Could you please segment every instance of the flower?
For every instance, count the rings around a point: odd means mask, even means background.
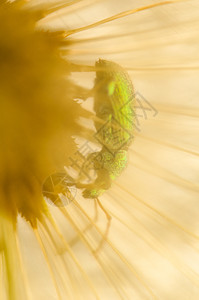
[[[198,281],[198,212],[197,208],[198,188],[198,177],[197,102],[198,46],[197,37],[198,1],[152,1],[124,1],[116,6],[113,0],[96,2],[74,1],[70,3],[27,3],[21,0],[10,3],[4,0],[0,4],[0,67],[1,154],[0,183],[0,247],[2,255],[1,265],[3,277],[2,299],[91,299],[198,299],[199,292]],[[90,120],[96,116],[88,100],[81,102],[92,88],[95,75],[94,63],[100,58],[116,62],[128,70],[133,82],[137,103],[134,140],[129,150],[129,165],[107,192],[100,197],[100,202],[82,198],[80,189],[72,190],[70,178],[63,167],[70,167],[71,159],[80,150],[86,139],[92,144],[95,130]],[[68,186],[58,184],[54,195],[65,202],[62,188],[72,201],[64,207],[54,198],[46,198],[42,194],[42,187],[49,187],[49,180],[55,180],[64,174]],[[143,4],[143,9],[137,12]]]

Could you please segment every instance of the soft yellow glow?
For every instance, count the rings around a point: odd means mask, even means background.
[[[0,154],[0,299],[18,300],[35,299],[89,299],[125,299],[197,300],[199,293],[199,260],[198,157],[198,93],[199,44],[198,39],[199,0],[181,1],[151,1],[147,0],[131,1],[65,1],[52,3],[48,2],[37,4],[33,1],[26,2],[20,0],[11,5],[1,0],[0,9],[0,139],[1,143]],[[67,202],[59,184],[56,193],[60,199],[57,207],[42,197],[42,185],[51,174],[62,172],[70,165],[70,159],[87,139],[93,148],[95,130],[92,121],[98,121],[92,108],[92,96],[83,102],[95,83],[94,63],[100,58],[114,61],[128,70],[134,85],[137,97],[137,113],[140,117],[134,140],[129,153],[129,165],[113,186],[99,199],[106,213],[91,199],[84,200],[79,189],[67,206],[62,206],[60,201]],[[107,215],[112,217],[109,231]],[[140,103],[146,107],[144,112]]]

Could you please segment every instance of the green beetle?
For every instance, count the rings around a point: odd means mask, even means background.
[[[94,110],[96,114],[96,119],[95,124],[96,132],[95,137],[101,145],[102,147],[101,151],[92,154],[87,157],[91,160],[92,166],[96,173],[96,178],[94,182],[86,185],[82,184],[75,184],[79,188],[85,188],[82,195],[86,198],[97,198],[105,191],[110,188],[112,181],[120,175],[127,164],[127,154],[128,148],[132,140],[135,112],[135,99],[133,86],[130,78],[127,72],[122,67],[115,63],[105,60],[99,59],[96,63],[96,77],[94,89]]]

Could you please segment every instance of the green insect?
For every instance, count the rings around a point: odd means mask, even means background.
[[[86,156],[84,165],[88,165],[90,170],[95,171],[95,176],[92,182],[88,184],[84,184],[84,178],[79,174],[78,178],[74,179],[66,173],[51,176],[49,182],[53,181],[57,191],[52,192],[52,188],[48,190],[49,183],[46,181],[45,193],[55,194],[52,200],[54,202],[54,197],[59,203],[59,198],[58,194],[63,192],[64,188],[68,191],[67,188],[72,186],[83,190],[83,197],[96,199],[111,187],[112,182],[122,173],[127,164],[128,148],[132,140],[133,127],[135,111],[135,99],[133,86],[130,78],[127,72],[122,67],[115,63],[105,60],[100,59],[95,63],[96,73],[96,77],[94,87],[92,91],[94,99],[94,110],[96,115],[94,124],[96,129],[95,138],[101,146],[101,150],[97,152],[94,152]],[[86,167],[84,171],[84,175],[86,172]],[[56,182],[52,179],[56,179]]]
[[[43,194],[53,202],[57,206],[63,205],[59,195],[63,195],[72,202],[74,198],[71,188],[83,189],[82,193],[84,198],[91,198],[96,200],[99,206],[104,212],[108,221],[106,230],[104,237],[108,234],[111,218],[98,199],[104,192],[110,188],[112,183],[123,171],[127,164],[128,148],[132,140],[133,127],[135,112],[135,97],[132,83],[126,71],[116,63],[100,59],[96,64],[96,78],[94,87],[92,93],[94,97],[95,125],[96,132],[95,137],[98,142],[101,146],[101,150],[92,153],[86,156],[84,164],[88,166],[86,169],[95,171],[95,176],[90,184],[84,184],[84,178],[80,173],[77,179],[73,179],[67,172],[54,174],[47,179],[43,187]],[[96,251],[100,248],[104,240],[103,238]]]
[[[133,85],[127,72],[120,66],[116,63],[101,59],[96,62],[96,77],[94,89],[94,108],[96,115],[95,127],[96,131],[95,137],[101,145],[102,147],[101,151],[91,154],[86,159],[91,161],[92,167],[95,171],[97,176],[94,182],[86,185],[80,183],[76,183],[76,187],[80,188],[84,188],[83,195],[86,198],[97,198],[110,188],[112,181],[116,179],[123,171],[127,164],[127,154],[128,148],[132,140],[134,115],[135,115],[134,109],[135,101]]]

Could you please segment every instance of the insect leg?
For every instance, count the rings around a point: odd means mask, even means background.
[[[95,251],[95,253],[97,253],[103,245],[103,244],[105,241],[108,235],[111,224],[111,217],[104,207],[103,206],[98,198],[95,198],[96,204],[100,205],[99,206],[106,216],[107,220],[107,224],[106,229],[104,235],[97,248]],[[96,219],[98,219],[98,213],[96,216]]]
[[[67,205],[71,202],[72,202],[76,193],[74,186],[73,178],[66,173],[64,172],[58,172],[52,174],[46,178],[43,184],[42,190],[43,196],[45,196],[51,203],[52,204],[56,206],[63,206]],[[63,197],[60,196],[62,195]],[[64,203],[63,201],[64,198]]]
[[[80,99],[84,101],[88,99],[88,98],[93,96],[93,91],[92,89],[88,89],[80,86],[79,85],[75,85],[74,94],[74,98]]]

